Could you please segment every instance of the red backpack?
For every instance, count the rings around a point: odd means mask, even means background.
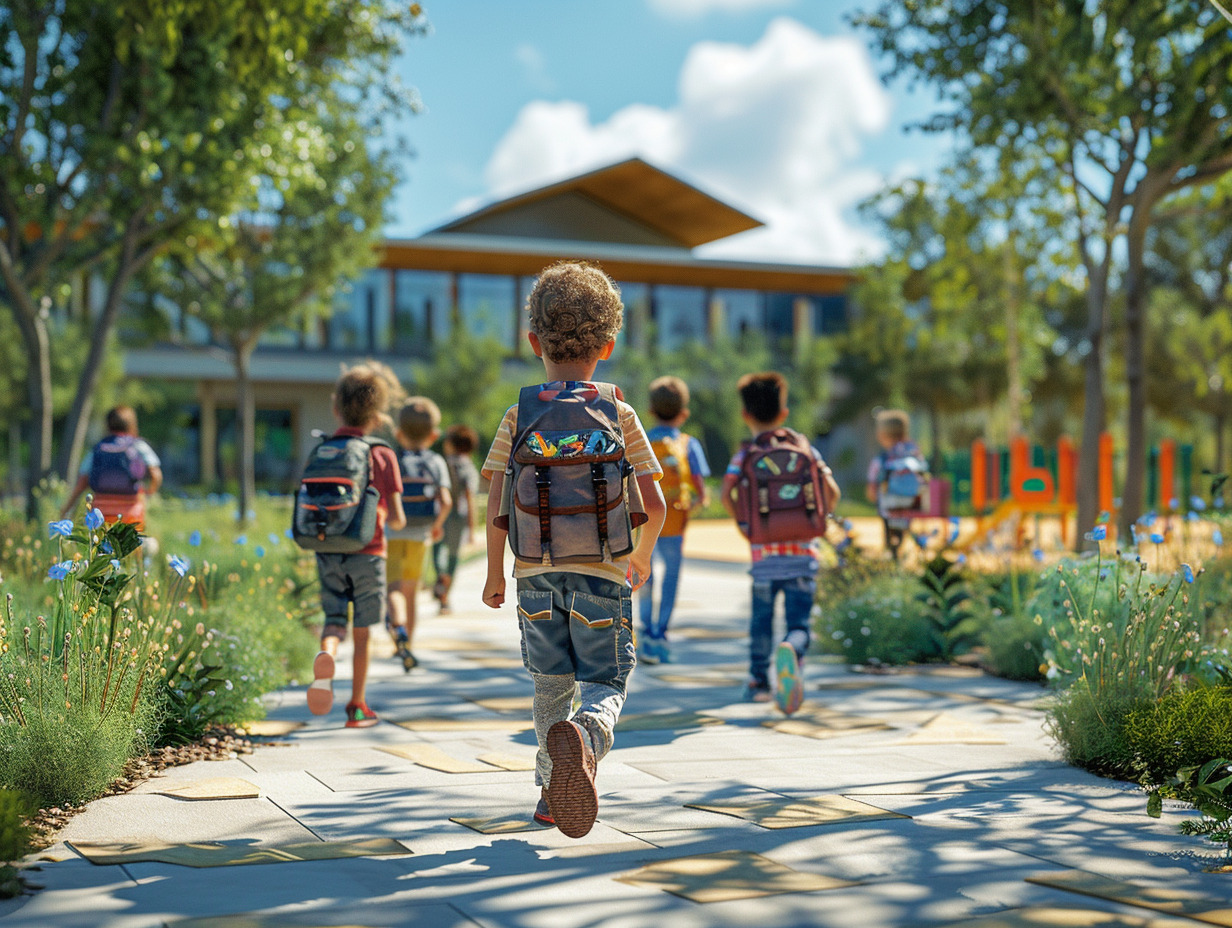
[[[744,447],[744,456],[735,490],[734,508],[740,531],[754,544],[810,540],[824,534],[830,506],[821,464],[816,459],[807,438],[793,429],[779,428],[759,435]]]

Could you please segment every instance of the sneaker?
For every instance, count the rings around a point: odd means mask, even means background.
[[[786,715],[791,715],[799,709],[803,701],[804,693],[803,681],[796,649],[787,641],[780,643],[775,653],[775,667],[777,683],[775,693],[775,700],[779,709]]]
[[[375,726],[379,721],[378,715],[363,702],[358,703],[349,703],[346,707],[347,720],[345,724],[346,728],[363,728]]]
[[[402,662],[405,672],[409,672],[419,665],[416,658],[410,650],[408,641],[401,641],[397,643],[396,656]]]
[[[668,664],[673,662],[673,660],[670,647],[666,638],[661,637],[657,639],[657,653],[660,663]]]
[[[541,796],[537,804],[533,815],[533,819],[536,824],[552,827],[556,824],[549,808],[547,799],[548,791],[544,787],[541,791]]]
[[[757,680],[751,679],[745,685],[742,699],[746,702],[761,703],[769,703],[773,698],[769,687],[767,684]]]
[[[309,710],[313,715],[324,715],[330,712],[333,702],[333,689],[332,685],[335,672],[335,661],[331,654],[322,649],[313,661],[313,681],[309,686],[307,692],[307,702]]]
[[[553,764],[551,782],[547,792],[549,811],[558,829],[569,838],[580,838],[589,833],[597,817],[598,797],[594,782],[597,763],[585,732],[576,722],[566,720],[554,724],[548,731],[547,748]]]
[[[648,665],[654,665],[660,662],[659,652],[656,639],[646,636],[640,639],[639,646],[639,660]]]

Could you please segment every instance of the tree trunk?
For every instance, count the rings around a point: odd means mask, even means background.
[[[1127,461],[1120,516],[1121,537],[1129,537],[1130,528],[1141,514],[1145,496],[1145,482],[1147,459],[1145,343],[1145,312],[1149,289],[1145,267],[1146,234],[1149,223],[1149,207],[1137,206],[1127,234],[1126,303],[1126,376],[1128,390]],[[1161,509],[1169,506],[1169,500],[1161,500]]]
[[[240,524],[246,523],[255,500],[255,400],[250,371],[250,363],[255,341],[233,343],[233,358],[236,374],[238,457],[239,484],[238,493],[239,510],[237,517]]]
[[[1096,272],[1089,275],[1086,297],[1088,314],[1087,338],[1090,348],[1084,362],[1084,405],[1077,485],[1077,513],[1078,531],[1074,533],[1076,550],[1080,550],[1084,543],[1085,532],[1096,523],[1099,513],[1099,438],[1105,426],[1104,365],[1103,353],[1106,329],[1107,264],[1106,258],[1101,266],[1090,268]]]
[[[940,415],[936,405],[932,404],[928,408],[931,448],[930,468],[933,474],[938,474],[942,472],[942,452],[940,432],[941,430]]]
[[[1019,326],[1019,315],[1020,309],[1018,300],[1017,273],[1012,232],[1004,247],[1004,262],[1006,310],[1007,392],[1008,436],[1011,440],[1023,432],[1023,391]]]
[[[117,320],[128,284],[141,263],[134,257],[135,243],[131,234],[124,247],[118,266],[115,270],[101,313],[91,327],[90,347],[65,424],[56,469],[67,480],[72,480],[75,467],[81,458],[93,408],[93,401],[106,357],[107,348]],[[85,317],[89,320],[89,307],[87,303]]]

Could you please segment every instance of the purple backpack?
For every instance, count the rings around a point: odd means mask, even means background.
[[[147,474],[146,463],[136,446],[137,438],[131,435],[110,435],[99,442],[92,450],[89,486],[96,493],[122,495],[137,495]]]

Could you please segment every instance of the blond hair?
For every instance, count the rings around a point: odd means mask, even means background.
[[[619,290],[612,280],[597,266],[575,262],[562,261],[548,267],[540,275],[527,301],[530,331],[537,336],[547,360],[560,363],[591,360],[597,358],[609,342],[613,341],[622,327],[623,309]]]

